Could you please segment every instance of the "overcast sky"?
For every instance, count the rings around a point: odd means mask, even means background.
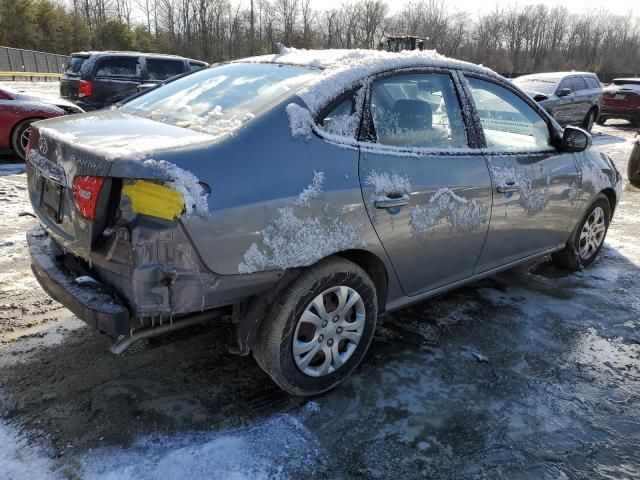
[[[530,1],[506,0],[497,1],[475,0],[449,0],[447,4],[449,8],[463,10],[473,13],[478,12],[485,12],[493,10],[496,6],[505,7],[516,5],[524,6],[530,4],[545,4],[550,7],[561,5],[566,6],[570,11],[575,12],[585,11],[591,9],[595,10],[604,8],[616,14],[626,14],[630,13],[640,16],[640,0],[534,0]],[[316,9],[324,9],[340,7],[344,0],[312,0],[312,3]],[[407,1],[401,0],[387,0],[392,12],[400,10]]]

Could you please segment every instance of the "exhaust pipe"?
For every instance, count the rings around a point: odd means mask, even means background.
[[[121,335],[111,348],[111,352],[118,355],[123,353],[135,343],[140,340],[154,337],[209,321],[220,318],[224,315],[224,311],[214,311],[212,312],[205,312],[169,323],[157,326],[146,327],[136,331],[128,336]]]

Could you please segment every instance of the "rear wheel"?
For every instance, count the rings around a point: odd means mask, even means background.
[[[31,124],[40,119],[27,119],[19,123],[14,129],[11,136],[10,141],[12,150],[22,159],[24,160],[25,156],[25,152],[29,139],[31,128]]]
[[[574,232],[565,249],[557,253],[552,256],[555,263],[562,268],[574,271],[579,270],[592,264],[595,260],[603,245],[608,229],[611,216],[611,210],[609,202],[606,196],[601,192],[583,217],[579,226]]]
[[[588,132],[591,132],[594,123],[596,119],[596,110],[594,109],[590,109],[583,121],[582,127]]]
[[[359,365],[369,346],[374,332],[377,316],[377,298],[374,283],[365,271],[354,263],[342,258],[330,258],[310,268],[293,282],[269,311],[258,333],[253,351],[256,361],[280,387],[292,394],[304,396],[318,394],[337,386]]]

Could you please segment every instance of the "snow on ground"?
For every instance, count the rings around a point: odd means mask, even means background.
[[[59,97],[60,81],[49,81],[45,82],[41,81],[10,81],[2,78],[0,85],[3,85],[13,90],[22,91],[29,93],[54,97]]]

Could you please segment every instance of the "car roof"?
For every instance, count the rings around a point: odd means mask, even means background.
[[[87,58],[93,56],[97,57],[100,56],[142,56],[148,58],[158,58],[175,59],[192,61],[206,64],[206,62],[176,55],[144,52],[126,51],[81,51],[79,52],[73,52],[69,55],[73,57],[85,57]]]
[[[636,84],[640,84],[640,77],[636,77],[634,78],[616,78],[612,81],[615,83],[616,82],[625,83]]]
[[[350,50],[344,49],[311,50],[281,47],[280,53],[236,60],[234,63],[259,63],[298,66],[321,71],[317,79],[298,94],[313,113],[317,113],[326,103],[337,95],[355,87],[365,78],[379,74],[400,69],[427,67],[449,69],[459,69],[504,79],[492,70],[480,65],[454,59],[438,54],[435,50],[425,51],[403,51],[399,53],[375,50],[355,49]]]
[[[516,78],[518,79],[529,78],[549,79],[560,80],[569,76],[589,76],[596,77],[595,73],[590,72],[573,71],[569,72],[547,72],[532,74],[524,75]]]

